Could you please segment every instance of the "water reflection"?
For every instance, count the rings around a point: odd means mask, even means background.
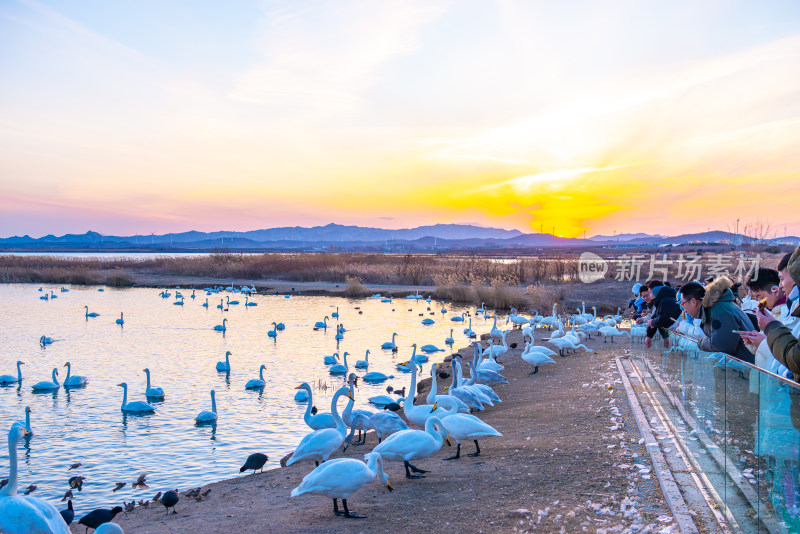
[[[330,377],[323,356],[348,351],[353,362],[371,348],[369,369],[353,370],[359,376],[375,371],[396,377],[381,384],[360,383],[355,395],[357,409],[375,410],[366,399],[384,393],[386,386],[407,387],[409,376],[394,372],[394,362],[409,359],[411,343],[441,345],[449,334],[451,322],[444,317],[431,327],[422,327],[418,313],[425,312],[427,304],[410,302],[406,305],[417,313],[399,313],[375,300],[349,300],[321,297],[250,296],[259,306],[231,306],[229,311],[210,318],[200,299],[176,306],[150,289],[110,289],[102,294],[94,288],[74,288],[49,304],[44,315],[40,303],[23,303],[36,288],[22,285],[4,285],[0,287],[0,302],[21,302],[0,330],[0,368],[5,369],[24,354],[35,354],[26,365],[26,375],[35,377],[49,375],[55,363],[69,361],[90,379],[85,387],[31,394],[31,381],[0,388],[0,421],[15,421],[26,404],[34,410],[38,447],[26,469],[20,473],[21,480],[38,483],[37,496],[50,500],[61,499],[63,467],[73,461],[76,449],[91,468],[98,489],[82,496],[75,510],[79,516],[95,508],[130,499],[124,490],[112,495],[113,482],[149,470],[162,488],[195,486],[227,477],[241,466],[247,455],[268,443],[277,453],[269,468],[278,465],[279,452],[292,449],[308,431],[302,416],[307,405],[293,401],[296,385],[305,381],[313,386],[316,405],[328,408],[331,396],[344,377]],[[150,368],[169,395],[166,399],[148,399],[158,410],[148,415],[121,412],[122,393],[116,385],[128,379],[130,401],[146,400],[144,367]],[[216,389],[222,427],[193,427],[195,414],[207,408],[207,397],[196,392]],[[269,365],[264,388],[245,390],[245,385],[264,361]],[[328,332],[313,332],[314,321],[329,314],[338,305],[341,321],[328,321]],[[45,331],[60,341],[36,354],[31,346]],[[381,343],[391,338],[394,331],[404,342],[396,354],[380,349]],[[214,367],[230,349],[232,369],[221,375]],[[278,317],[285,326],[270,344],[266,332]],[[473,319],[473,328],[482,334],[492,324]],[[335,340],[336,326],[343,322],[347,327],[343,339]],[[455,347],[464,346],[469,341],[455,329]],[[211,329],[227,317],[225,336]],[[90,321],[85,316],[85,305],[101,314]],[[467,308],[447,306],[450,314],[461,314]],[[223,429],[236,429],[236,439],[227,439]],[[7,456],[0,447],[0,466],[7,464]],[[122,309],[125,320],[124,326],[115,323]],[[431,361],[441,361],[447,352],[435,354]]]

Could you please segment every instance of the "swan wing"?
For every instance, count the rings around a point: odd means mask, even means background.
[[[47,502],[37,498],[18,495],[17,496],[0,498],[0,531],[9,534],[69,534],[70,530],[59,513],[54,506]]]

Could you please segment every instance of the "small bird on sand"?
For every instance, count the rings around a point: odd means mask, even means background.
[[[161,504],[165,507],[168,514],[169,514],[169,508],[172,507],[173,509],[173,514],[176,514],[175,505],[179,502],[179,498],[177,490],[171,490],[164,493],[161,500]]]
[[[149,487],[145,482],[146,476],[147,478],[147,473],[141,473],[135,482],[131,484],[131,487],[135,489],[137,488],[142,489],[148,489]]]
[[[82,463],[78,462],[79,463],[74,463],[70,465],[68,470],[72,470],[76,469],[82,465]]]
[[[126,483],[122,482],[123,483],[115,483],[115,488],[111,491],[114,492],[115,492],[122,488],[126,486]]]
[[[155,503],[159,502],[162,495],[162,492],[159,491],[153,498],[152,501]]]
[[[82,492],[82,487],[83,483],[86,477],[81,476],[72,476],[68,481],[69,485],[71,489],[77,489]]]
[[[25,495],[30,495],[32,492],[36,490],[38,486],[36,485],[30,485],[25,489],[24,494]]]
[[[132,503],[127,503],[123,500],[124,511],[126,512],[130,512],[134,510],[135,506],[135,501],[130,502]]]
[[[268,455],[261,453],[252,453],[246,460],[244,464],[240,469],[240,473],[249,470],[253,470],[253,476],[256,470],[261,470],[263,473],[263,467],[268,460]]]

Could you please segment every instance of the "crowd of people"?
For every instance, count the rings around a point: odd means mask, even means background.
[[[651,280],[633,287],[634,298],[629,301],[631,319],[646,326],[645,346],[650,348],[657,333],[661,336],[665,349],[671,346],[671,335],[682,321],[688,321],[702,336],[697,341],[698,348],[703,351],[724,353],[768,371],[800,382],[800,246],[782,258],[776,269],[757,268],[746,281],[747,294],[742,299],[742,284],[736,284],[727,276],[692,282],[673,287],[669,281]]]

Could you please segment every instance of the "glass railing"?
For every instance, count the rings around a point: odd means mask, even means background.
[[[679,340],[668,350],[664,349],[662,340],[655,340],[652,348],[646,349],[641,342],[631,342],[631,361],[642,370],[649,391],[664,408],[663,416],[710,491],[711,496],[736,532],[800,533],[800,386],[791,381],[720,353],[703,352],[686,339],[672,337]]]

